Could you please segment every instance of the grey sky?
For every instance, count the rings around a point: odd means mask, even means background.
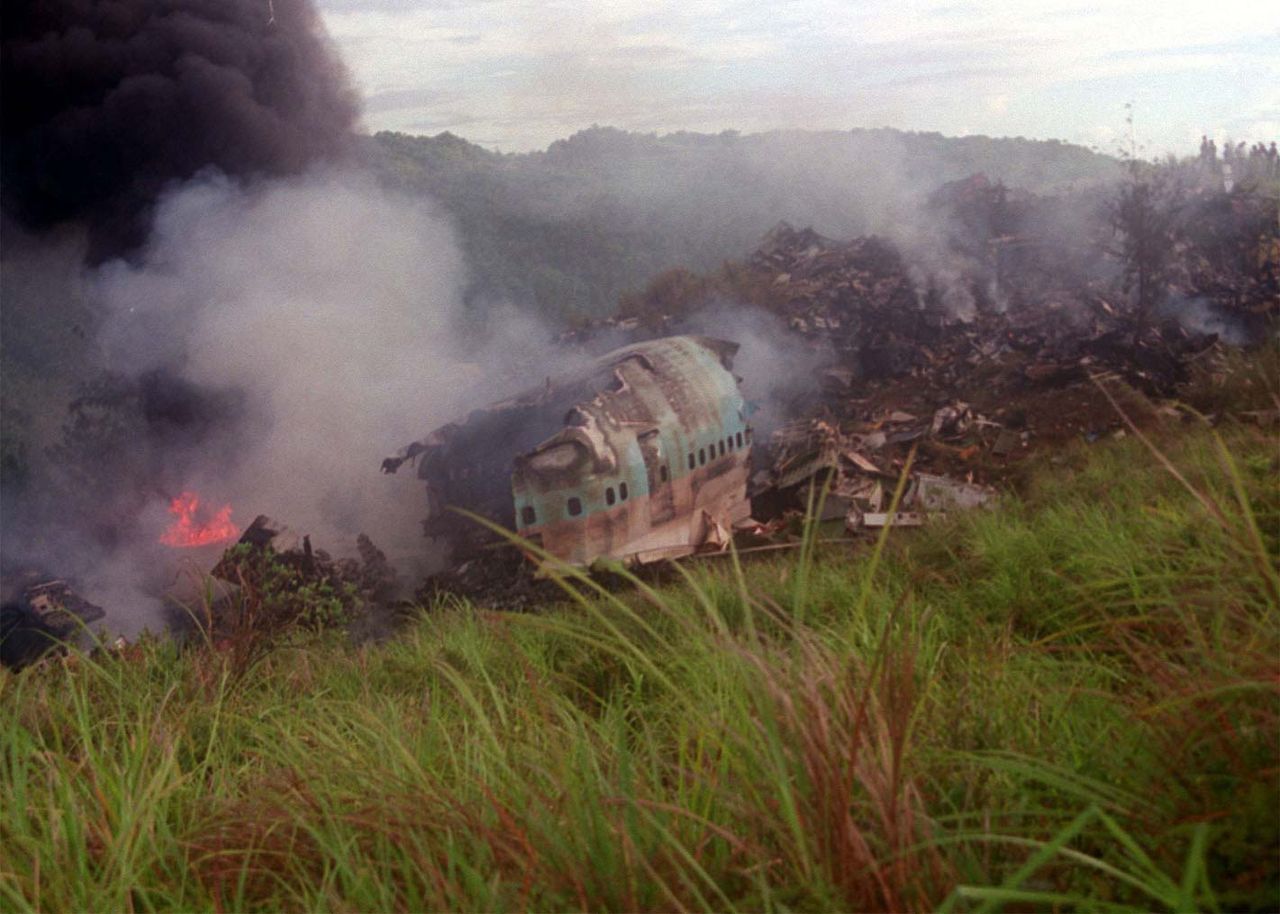
[[[1064,139],[1112,152],[1127,141],[1125,102],[1133,102],[1136,138],[1147,154],[1195,151],[1200,135],[1265,142],[1280,138],[1280,4],[1244,0],[1086,3],[1075,0],[855,0],[790,0],[772,3],[737,0],[610,0],[593,3],[538,0],[320,0],[326,23],[365,98],[365,127],[432,134],[447,130],[503,152],[536,149],[594,123],[641,131],[811,129],[889,126],[915,130]]]

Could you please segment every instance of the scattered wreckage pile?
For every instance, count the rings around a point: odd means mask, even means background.
[[[897,484],[907,468],[902,446],[909,446],[928,435],[937,439],[962,435],[981,420],[964,403],[939,408],[931,419],[923,422],[907,412],[896,411],[847,431],[824,419],[799,420],[773,432],[769,445],[773,463],[753,476],[753,516],[771,519],[746,528],[754,538],[768,537],[785,528],[789,513],[814,511],[819,521],[842,520],[847,531],[888,526],[920,526],[928,516],[992,505],[997,497],[994,487],[973,482],[973,472],[961,480],[935,473],[913,472],[906,479],[895,510],[890,511]]]
[[[958,257],[946,286],[933,275],[913,279],[907,261],[893,244],[872,236],[841,243],[782,223],[775,227],[747,263],[774,288],[771,305],[791,330],[833,354],[827,379],[848,385],[908,376],[942,387],[957,385],[983,366],[1003,365],[1030,383],[1070,381],[1098,371],[1113,371],[1152,395],[1166,395],[1186,379],[1185,360],[1215,343],[1217,335],[1191,332],[1170,321],[1138,332],[1098,283],[1083,282],[1010,297],[1004,310],[993,310],[983,298],[968,294],[990,279],[985,275],[968,274],[973,262]],[[1004,289],[1027,287],[1006,274]]]
[[[914,276],[900,252],[884,240],[869,237],[841,243],[780,223],[748,261],[774,288],[773,309],[815,352],[827,355],[818,398],[800,418],[777,430],[760,450],[753,482],[753,515],[778,527],[780,515],[805,509],[813,481],[821,480],[823,519],[843,518],[849,531],[892,523],[916,526],[934,512],[991,505],[996,494],[992,484],[1005,480],[1021,459],[1045,446],[1123,434],[1120,417],[1094,382],[1119,379],[1151,398],[1167,397],[1186,379],[1193,360],[1215,358],[1221,351],[1216,335],[1191,332],[1171,321],[1139,333],[1108,299],[1106,291],[1090,283],[1046,285],[1043,272],[1027,280],[1005,274],[1006,310],[991,310],[989,298],[975,309],[962,309],[933,283]],[[886,515],[889,498],[913,448],[917,454],[896,516]],[[962,272],[969,260],[958,258],[952,281],[965,288]]]

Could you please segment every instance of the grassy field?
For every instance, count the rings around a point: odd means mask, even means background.
[[[722,558],[685,569],[686,581],[607,594],[581,581],[564,605],[533,616],[482,612],[463,604],[434,606],[401,637],[380,646],[352,647],[336,634],[298,634],[266,651],[241,651],[147,643],[116,654],[53,661],[19,675],[0,671],[0,906],[5,910],[952,910],[1280,911],[1280,490],[1274,429],[1184,427],[1160,437],[1159,454],[1130,438],[1066,451],[1046,460],[1019,500],[860,547],[815,545],[751,563]]]

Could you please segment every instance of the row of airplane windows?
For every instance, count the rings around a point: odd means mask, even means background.
[[[605,488],[605,501],[608,506],[612,506],[620,500],[625,502],[629,497],[629,489],[627,484],[624,480],[618,484],[617,492],[612,486]],[[574,518],[583,514],[583,502],[579,496],[570,496],[567,500],[567,513]],[[537,514],[534,507],[526,505],[521,510],[521,524],[525,527],[531,526],[537,522]],[[663,482],[666,478],[665,469],[663,466]]]
[[[618,484],[617,494],[612,486],[605,488],[605,501],[608,506],[612,506],[620,500],[625,501],[630,496],[627,482],[623,481]],[[583,504],[579,496],[570,496],[567,501],[567,510],[569,515],[573,517],[580,516],[583,512]],[[527,507],[525,511],[528,516],[536,517],[531,507]]]
[[[709,448],[700,448],[696,454],[692,451],[688,455],[688,468],[692,470],[699,466],[705,465],[708,459],[708,450],[710,454],[710,459],[714,460],[717,456],[722,457],[728,452],[744,447],[744,432],[739,430],[736,434],[712,443]],[[750,443],[750,428],[745,431],[745,443]]]
[[[745,432],[741,431],[711,444],[709,448],[700,448],[696,454],[692,451],[688,455],[688,465],[691,470],[706,463],[710,451],[710,459],[723,456],[750,443],[751,433],[749,427]],[[629,496],[628,484],[623,481],[618,484],[617,494],[611,485],[605,489],[605,499],[607,506],[612,506],[620,500],[625,501]],[[566,505],[568,516],[577,517],[583,513],[583,502],[579,496],[569,496]],[[521,525],[526,528],[538,522],[535,507],[526,505],[521,510]],[[664,483],[668,481],[669,475],[667,467],[663,464],[660,468],[660,480]]]

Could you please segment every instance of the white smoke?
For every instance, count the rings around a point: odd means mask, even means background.
[[[825,341],[811,341],[789,331],[784,321],[775,314],[738,302],[720,301],[694,314],[679,330],[720,338],[737,343],[740,347],[733,357],[733,372],[740,380],[742,393],[752,412],[750,419],[758,440],[765,440],[771,432],[802,411],[797,406],[797,400],[813,396],[820,383],[820,371],[834,359]]]
[[[248,403],[234,462],[195,460],[196,470],[186,484],[211,504],[229,504],[240,527],[264,513],[312,536],[315,545],[338,554],[351,553],[356,533],[367,532],[414,581],[428,555],[419,522],[425,513],[425,493],[413,474],[380,475],[380,459],[439,424],[501,392],[502,381],[479,366],[516,362],[550,334],[509,312],[496,333],[479,342],[466,337],[462,299],[466,269],[450,224],[426,201],[397,196],[360,173],[329,172],[247,188],[214,175],[185,186],[164,200],[140,263],[109,263],[96,274],[96,292],[112,313],[101,340],[109,367],[131,372],[175,363],[187,379],[208,389],[240,389]]]

